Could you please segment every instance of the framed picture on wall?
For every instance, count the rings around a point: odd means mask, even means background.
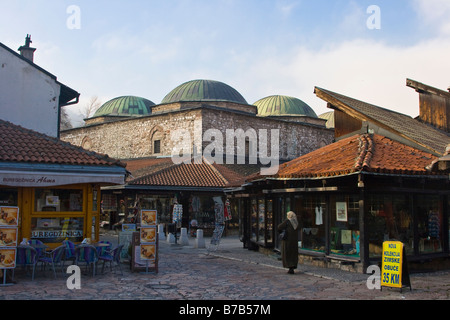
[[[347,211],[347,203],[345,202],[336,202],[336,221],[348,222]]]

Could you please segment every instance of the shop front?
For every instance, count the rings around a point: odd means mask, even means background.
[[[158,223],[163,225],[167,233],[168,226],[180,217],[178,227],[186,228],[192,237],[196,237],[196,230],[202,229],[204,237],[211,237],[218,224],[223,225],[224,235],[237,235],[239,231],[239,221],[238,212],[235,207],[226,197],[225,190],[231,182],[240,181],[244,177],[227,167],[212,164],[207,161],[177,164],[170,158],[146,158],[127,160],[127,167],[131,173],[130,178],[122,185],[102,187],[102,197],[101,218],[110,220],[110,227],[121,217],[126,217],[126,221],[134,218],[141,209],[157,210]],[[223,209],[223,218],[217,219],[217,207]]]
[[[49,137],[14,125],[6,122],[2,122],[3,127],[0,131],[0,139],[3,143],[0,147],[0,208],[7,207],[17,208],[19,213],[18,226],[18,238],[20,243],[23,239],[32,240],[39,240],[51,247],[56,247],[64,240],[70,240],[76,243],[86,238],[98,240],[101,186],[119,184],[124,183],[126,174],[125,165],[114,159],[78,148],[62,142],[58,139]]]
[[[164,225],[164,230],[168,231],[168,225],[174,223],[174,210],[176,205],[181,206],[181,227],[187,228],[190,236],[195,238],[197,229],[202,229],[205,237],[212,236],[216,223],[215,200],[220,199],[226,211],[230,216],[225,223],[225,235],[238,235],[239,225],[238,211],[234,210],[229,204],[227,207],[227,198],[222,190],[215,190],[203,191],[198,188],[186,189],[188,188],[176,188],[166,187],[165,190],[155,189],[150,186],[137,188],[130,185],[124,185],[122,186],[112,186],[102,188],[102,200],[101,213],[102,221],[109,219],[112,221],[122,220],[126,222],[139,222],[136,215],[143,209],[157,211],[158,223]],[[107,225],[112,229],[115,223],[108,221]],[[116,229],[121,230],[120,226]]]
[[[296,213],[299,221],[299,262],[364,273],[369,265],[381,265],[383,242],[395,240],[403,242],[410,270],[439,269],[450,267],[450,230],[450,184],[447,174],[429,171],[424,168],[433,160],[432,156],[417,150],[407,150],[402,154],[402,148],[390,141],[397,153],[397,157],[402,158],[405,164],[410,164],[411,169],[402,171],[391,165],[385,152],[392,155],[392,150],[384,150],[379,156],[375,151],[372,156],[385,161],[384,165],[373,170],[368,161],[365,168],[346,168],[336,161],[334,165],[336,171],[320,172],[323,160],[329,169],[331,163],[323,154],[328,154],[336,160],[333,150],[340,153],[340,159],[358,159],[357,155],[360,151],[357,144],[352,145],[353,150],[342,152],[344,146],[352,139],[326,147],[318,152],[322,157],[313,154],[305,156],[282,167],[276,176],[256,178],[244,187],[228,192],[241,211],[242,223],[242,236],[248,240],[247,244],[250,249],[256,248],[270,252],[280,247],[277,230],[277,225],[286,218],[286,213],[291,210]],[[374,143],[381,143],[382,137],[372,137]]]
[[[27,238],[25,239],[39,240],[51,247],[57,246],[64,240],[69,240],[76,243],[80,242],[85,238],[90,238],[98,240],[98,221],[100,189],[100,185],[84,184],[78,184],[74,185],[49,187],[47,188],[35,187],[0,188],[0,206],[18,207],[20,211],[19,235],[19,239]]]

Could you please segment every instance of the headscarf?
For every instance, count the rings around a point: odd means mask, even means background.
[[[287,213],[287,217],[288,219],[291,223],[295,231],[297,229],[298,225],[298,221],[296,215],[293,211],[291,211]]]

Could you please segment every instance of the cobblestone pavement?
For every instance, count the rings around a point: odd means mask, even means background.
[[[349,273],[342,271],[300,266],[294,275],[289,275],[276,258],[242,248],[242,243],[236,238],[223,238],[217,250],[197,249],[193,247],[194,239],[190,239],[190,246],[182,246],[160,241],[159,260],[159,273],[131,273],[127,264],[122,265],[123,273],[107,271],[94,277],[82,274],[81,289],[68,290],[66,282],[69,275],[60,273],[55,280],[51,271],[36,270],[35,280],[31,282],[31,275],[17,269],[15,276],[15,284],[0,288],[0,300],[347,300],[450,300],[450,272],[440,272],[428,274],[411,274],[412,291],[407,288],[402,289],[385,288],[381,290],[369,290],[366,283],[369,275]],[[117,243],[117,237],[112,239]],[[207,247],[210,244],[206,238]]]

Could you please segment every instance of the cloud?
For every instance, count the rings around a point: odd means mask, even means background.
[[[431,28],[436,31],[439,36],[450,36],[450,1],[446,0],[414,0],[413,4],[419,16],[425,24]]]
[[[414,90],[406,87],[406,79],[410,78],[445,90],[449,84],[450,65],[446,62],[450,54],[450,40],[437,39],[425,41],[406,47],[391,46],[379,41],[358,39],[328,46],[326,49],[314,50],[304,46],[298,46],[286,53],[278,52],[272,55],[254,57],[251,65],[243,70],[242,75],[235,75],[234,79],[240,79],[237,89],[241,87],[254,94],[251,98],[246,97],[250,103],[272,94],[282,94],[294,96],[306,102],[319,114],[327,111],[325,102],[319,99],[312,93],[315,86],[331,90],[367,102],[415,117],[419,114],[418,103],[418,97]]]

